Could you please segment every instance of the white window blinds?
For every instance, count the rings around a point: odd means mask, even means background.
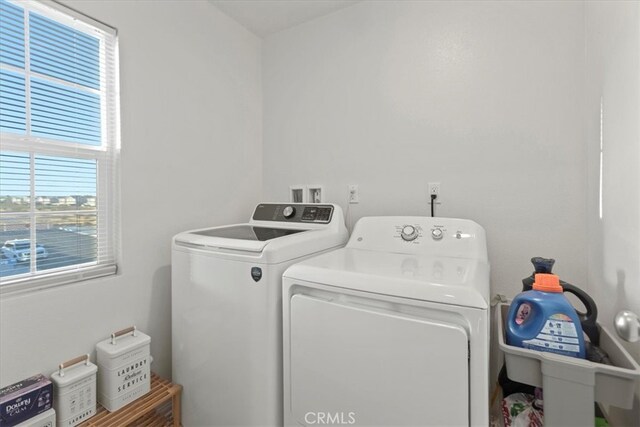
[[[58,284],[114,273],[118,243],[117,160],[119,149],[119,128],[116,33],[114,29],[52,2],[0,0],[0,293]]]

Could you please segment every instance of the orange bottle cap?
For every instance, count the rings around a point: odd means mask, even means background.
[[[559,293],[563,292],[563,288],[560,284],[559,277],[553,274],[548,274],[540,273],[535,275],[535,281],[532,289],[545,292],[554,292]]]

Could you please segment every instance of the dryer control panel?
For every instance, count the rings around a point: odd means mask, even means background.
[[[423,228],[420,224],[406,224],[402,225],[396,225],[395,227],[401,239],[407,242],[411,242],[420,243],[419,239],[426,235],[428,239],[429,237],[434,241],[439,241],[448,236],[447,231],[447,226],[438,224],[433,224],[426,234],[424,233]],[[463,231],[464,227],[458,226],[455,232],[450,237],[459,240],[469,237],[469,234]]]
[[[468,220],[451,218],[413,217],[366,217],[359,220],[353,231],[347,247],[410,254],[427,254],[487,260],[485,230],[475,222]]]
[[[252,218],[253,220],[262,221],[292,222],[299,223],[311,223],[328,224],[332,220],[334,209],[332,205],[312,204],[299,204],[295,203],[285,204],[271,204],[264,203],[257,205]]]

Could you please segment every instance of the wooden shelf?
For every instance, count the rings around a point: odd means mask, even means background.
[[[123,426],[150,427],[181,427],[181,399],[182,386],[174,384],[167,380],[161,378],[152,372],[151,377],[151,390],[145,395],[115,412],[109,412],[98,404],[96,415],[79,425],[83,427],[119,427]]]

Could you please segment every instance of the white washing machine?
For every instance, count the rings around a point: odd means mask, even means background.
[[[489,269],[484,228],[470,220],[418,217],[367,217],[358,221],[346,247],[293,265],[285,272],[283,280],[284,406],[285,425],[348,424],[358,426],[488,426],[489,306]]]
[[[189,231],[174,236],[172,247],[172,358],[173,380],[184,386],[182,420],[185,427],[249,425],[272,426],[282,425],[282,274],[292,263],[344,245],[348,237],[340,207],[329,204],[263,204],[258,204],[249,223]]]

